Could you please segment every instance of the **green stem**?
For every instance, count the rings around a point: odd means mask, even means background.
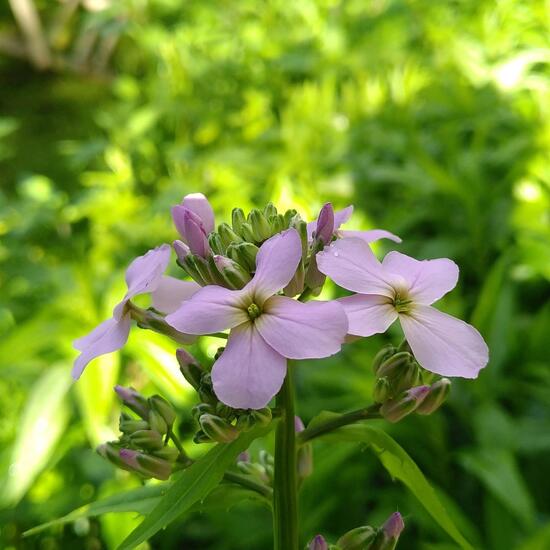
[[[297,486],[296,463],[296,445],[294,400],[290,364],[283,385],[276,399],[276,405],[282,412],[282,417],[277,426],[275,444],[275,463],[273,509],[274,533],[274,550],[298,550],[299,539],[298,524]]]
[[[249,476],[245,476],[234,472],[227,471],[224,475],[224,479],[231,482],[235,483],[252,490],[270,499],[272,498],[273,494],[273,490],[269,487],[261,483],[254,481],[254,479]]]
[[[330,419],[324,422],[308,428],[301,432],[298,436],[298,440],[301,445],[315,438],[331,432],[343,426],[355,423],[364,420],[381,418],[379,411],[380,406],[377,404],[369,407],[343,414]]]

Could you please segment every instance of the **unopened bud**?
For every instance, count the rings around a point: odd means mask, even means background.
[[[369,548],[369,550],[394,550],[397,544],[400,535],[404,528],[404,523],[401,516],[397,511],[391,515],[381,528],[379,529],[375,540]]]
[[[192,416],[198,421],[199,418],[204,414],[212,414],[215,412],[215,408],[211,405],[206,403],[200,403],[192,408],[191,411]]]
[[[237,467],[243,474],[252,476],[264,482],[269,482],[269,477],[266,471],[265,467],[257,463],[241,461],[237,462]]]
[[[159,458],[166,460],[171,463],[175,462],[181,453],[174,447],[165,446],[160,449],[152,451],[152,454]]]
[[[377,535],[377,530],[370,526],[361,526],[350,531],[343,535],[337,542],[337,546],[343,550],[364,550],[368,548],[370,550],[370,545],[375,539]]]
[[[392,378],[398,375],[404,367],[408,366],[413,359],[410,353],[406,352],[400,352],[393,355],[381,363],[375,373],[379,377],[383,377]]]
[[[248,413],[244,413],[239,416],[236,423],[236,427],[239,431],[246,432],[250,431],[256,424],[256,420],[252,414]]]
[[[295,430],[296,433],[299,433],[305,430],[305,426],[302,420],[299,416],[296,415],[294,418],[294,422]]]
[[[231,259],[223,256],[216,255],[213,259],[217,270],[220,274],[225,284],[228,288],[238,290],[243,288],[251,279],[250,273],[238,263]]]
[[[237,457],[237,462],[250,462],[251,458],[250,453],[247,451],[243,451],[245,452],[241,452]]]
[[[188,255],[185,261],[184,267],[191,265],[195,272],[197,272],[204,283],[202,284],[213,284],[212,275],[209,266],[208,260],[200,255],[196,254]],[[210,250],[207,254],[210,255]]]
[[[377,375],[378,370],[383,362],[384,362],[391,357],[396,353],[396,349],[393,345],[389,344],[381,349],[376,355],[373,361],[373,372]]]
[[[318,240],[324,244],[328,244],[332,239],[334,232],[334,210],[332,204],[329,202],[324,205],[321,210],[318,217],[314,238]]]
[[[401,373],[396,376],[392,381],[392,388],[394,393],[398,394],[410,388],[417,386],[421,381],[421,374],[420,369],[416,361],[412,360],[409,364],[404,366]]]
[[[314,289],[321,288],[324,284],[327,276],[320,272],[318,268],[316,259],[316,255],[315,253],[311,255],[309,263],[308,268],[305,275],[305,283],[309,288]]]
[[[173,208],[173,212],[176,212],[178,208],[183,208],[182,219],[185,238],[192,253],[205,258],[210,254],[210,248],[208,242],[207,235],[201,220],[197,215],[186,208],[181,206]]]
[[[252,231],[258,242],[262,242],[270,237],[271,237],[271,229],[270,225],[265,216],[260,210],[254,209],[249,214],[248,219],[248,223],[251,225]]]
[[[242,242],[244,243],[231,244],[228,248],[226,253],[228,257],[238,263],[250,272],[255,271],[256,265],[256,258],[259,248],[250,242]]]
[[[251,411],[251,415],[260,426],[267,426],[271,422],[272,418],[272,410],[268,407]]]
[[[269,202],[264,208],[264,213],[265,217],[269,219],[270,217],[277,216],[278,212],[277,213],[277,209],[275,206],[272,202]]]
[[[168,401],[159,395],[155,395],[149,398],[149,403],[151,408],[160,414],[166,423],[168,429],[172,429],[171,428],[177,416],[172,405]]]
[[[235,243],[242,242],[242,238],[233,231],[230,226],[226,223],[221,223],[218,228],[218,233],[225,248],[227,248],[230,244]]]
[[[215,232],[213,232],[208,235],[208,241],[211,249],[215,254],[222,255],[225,253],[226,247],[223,242],[219,234]]]
[[[158,432],[151,430],[140,430],[135,432],[130,435],[130,440],[133,445],[142,449],[155,450],[161,449],[163,446],[163,440],[162,436]]]
[[[290,297],[296,296],[301,293],[304,289],[305,275],[305,271],[303,261],[301,260],[298,265],[297,269],[291,280],[283,290],[285,296]]]
[[[204,414],[199,419],[199,423],[202,430],[211,440],[223,443],[227,443],[236,439],[240,432],[236,427],[230,424],[222,418],[211,414]]]
[[[298,233],[301,241],[302,249],[302,258],[304,261],[307,256],[309,245],[307,233],[307,224],[304,220],[303,221],[298,213],[291,220],[289,226],[290,228],[294,228]]]
[[[140,394],[134,389],[130,387],[125,387],[117,385],[113,388],[122,401],[124,405],[133,411],[145,420],[148,418],[149,406],[146,398]]]
[[[180,240],[175,240],[173,243],[173,248],[176,254],[178,262],[181,265],[184,261],[187,255],[190,254],[190,250],[188,246],[184,242]]]
[[[391,386],[387,378],[377,378],[373,392],[373,398],[376,403],[383,403],[391,397]]]
[[[283,215],[279,214],[276,214],[278,215],[269,218],[269,220],[271,227],[271,231],[273,235],[281,232],[286,229],[287,229],[287,225],[285,223],[285,219]]]
[[[285,225],[286,227],[290,227],[290,225],[292,221],[297,215],[298,214],[296,210],[294,209],[289,209],[284,213]]]
[[[179,364],[181,373],[190,385],[197,390],[199,388],[203,371],[198,361],[189,353],[184,349],[178,349],[176,352],[176,357]]]
[[[179,264],[195,282],[202,286],[206,286],[209,282],[209,273],[207,273],[205,278],[199,269],[199,265],[197,263],[195,255],[190,253],[184,258],[182,262],[178,262]],[[202,271],[204,274],[204,267]]]
[[[429,392],[415,412],[422,415],[429,415],[435,411],[443,404],[450,392],[451,386],[451,381],[445,377],[430,386],[430,390]]]
[[[243,210],[239,208],[234,208],[232,212],[232,226],[233,230],[236,234],[241,235],[241,229],[243,224],[246,220]]]
[[[101,456],[106,459],[114,465],[120,468],[127,469],[129,468],[126,465],[121,459],[119,455],[120,447],[115,443],[111,442],[107,442],[98,446],[95,451]]]
[[[197,431],[193,438],[193,442],[197,444],[206,443],[211,443],[212,441],[210,437],[201,430]]]
[[[122,433],[126,434],[130,434],[136,431],[149,429],[149,424],[145,421],[136,419],[125,413],[121,413],[119,421],[119,429]]]
[[[155,410],[151,410],[149,414],[148,421],[151,429],[158,432],[163,435],[167,434],[168,426],[162,414]]]
[[[306,550],[329,550],[329,547],[325,539],[322,535],[316,535],[309,543]]]
[[[121,449],[119,453],[120,458],[126,465],[129,468],[141,475],[148,478],[150,477],[162,480],[167,480],[172,472],[172,465],[166,460],[129,449]]]
[[[259,243],[260,241],[257,236],[254,232],[250,223],[246,222],[241,225],[241,234],[244,240],[251,243]]]
[[[417,386],[403,393],[400,397],[386,401],[380,408],[380,412],[385,419],[393,423],[397,422],[415,410],[420,404],[429,392],[430,390],[429,386]]]

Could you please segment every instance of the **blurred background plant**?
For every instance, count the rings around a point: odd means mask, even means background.
[[[548,345],[550,326],[550,7],[549,1],[307,0],[233,3],[171,0],[65,1],[11,0],[0,7],[0,299],[0,546],[4,548],[114,548],[140,520],[134,513],[109,514],[22,539],[21,532],[98,498],[140,484],[132,475],[113,469],[92,451],[95,444],[113,438],[120,409],[111,386],[128,383],[148,394],[161,393],[181,411],[180,436],[192,437],[191,391],[179,373],[173,346],[157,335],[134,330],[123,353],[100,358],[74,387],[70,382],[71,342],[107,316],[123,286],[123,272],[129,261],[149,248],[175,238],[168,209],[190,191],[207,193],[221,221],[235,205],[246,209],[272,201],[281,209],[296,207],[310,220],[329,199],[338,207],[356,204],[355,227],[383,227],[405,238],[399,250],[420,258],[450,256],[462,267],[459,288],[441,302],[441,307],[474,323],[487,338],[493,358],[477,382],[455,382],[448,404],[435,416],[410,418],[390,430],[422,468],[475,548],[531,550],[550,549],[550,369]],[[315,471],[303,485],[304,539],[319,531],[334,539],[357,524],[379,524],[397,507],[407,520],[399,549],[447,550],[454,547],[402,485],[392,482],[373,456],[352,445],[332,445],[315,443]],[[400,341],[397,332],[351,345],[334,358],[303,365],[298,372],[299,414],[307,421],[322,408],[340,411],[369,403],[373,386],[372,357],[386,340]],[[224,513],[208,510],[186,516],[150,541],[151,548],[266,549],[270,547],[270,513],[251,504],[221,505]],[[213,357],[218,346],[213,342],[192,350],[199,357]]]

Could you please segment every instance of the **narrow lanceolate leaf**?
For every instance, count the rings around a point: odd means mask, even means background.
[[[30,536],[55,526],[73,522],[79,519],[98,516],[106,513],[117,512],[136,512],[142,514],[149,513],[159,501],[162,495],[165,494],[170,484],[168,483],[159,484],[141,487],[129,490],[97,501],[81,507],[62,517],[32,528],[24,533],[24,536]]]
[[[147,540],[169,523],[177,518],[197,502],[205,498],[221,481],[225,472],[235,461],[237,455],[247,449],[253,440],[269,431],[269,428],[257,428],[241,435],[234,441],[228,444],[219,444],[214,447],[203,457],[183,472],[144,520],[122,543],[118,550],[125,550],[133,548]]]
[[[462,535],[430,484],[414,461],[396,441],[382,430],[365,425],[354,425],[341,428],[334,432],[332,437],[342,440],[353,442],[362,442],[367,444],[374,450],[382,464],[393,478],[398,479],[405,484],[433,518],[462,549],[473,550],[472,546]]]

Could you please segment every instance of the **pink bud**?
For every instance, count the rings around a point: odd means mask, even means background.
[[[140,469],[140,465],[137,461],[138,452],[130,449],[121,449],[119,452],[120,459],[128,466],[133,469],[138,470]]]
[[[382,527],[382,529],[388,538],[396,539],[399,537],[405,526],[401,515],[399,512],[395,512],[388,518]]]
[[[202,223],[204,229],[207,234],[213,231],[215,227],[214,212],[209,202],[202,193],[193,193],[185,196],[182,202],[183,206],[198,216]]]
[[[183,217],[183,223],[184,235],[192,253],[200,256],[204,258],[208,256],[210,252],[210,248],[208,243],[207,236],[201,221],[193,212],[184,208]]]
[[[326,203],[322,208],[318,216],[315,237],[324,244],[328,244],[331,240],[335,230],[334,211],[333,207],[331,203]]]
[[[175,240],[173,243],[173,248],[177,256],[179,262],[182,263],[190,252],[189,248],[183,241],[179,240]]]
[[[307,550],[328,550],[328,545],[325,539],[322,535],[316,535],[310,542],[307,548]]]
[[[295,428],[295,432],[298,433],[299,433],[305,430],[305,426],[303,422],[299,416],[295,416],[295,420],[294,422]]]

